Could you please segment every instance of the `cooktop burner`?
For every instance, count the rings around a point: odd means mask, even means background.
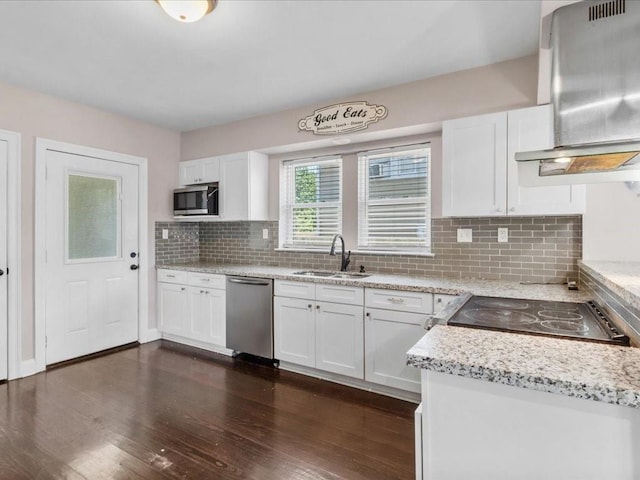
[[[578,339],[582,340],[629,345],[629,338],[619,333],[615,326],[607,319],[594,302],[579,303],[542,301],[475,296],[471,296],[449,319],[446,323],[452,325],[552,336]]]

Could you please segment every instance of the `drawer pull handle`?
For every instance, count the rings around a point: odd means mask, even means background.
[[[396,304],[399,304],[404,303],[404,299],[400,298],[392,297],[388,299],[388,302]]]
[[[175,275],[171,274],[167,274],[166,277],[169,278],[175,278]]]
[[[204,282],[208,282],[211,280],[208,278],[202,278],[201,280]]]

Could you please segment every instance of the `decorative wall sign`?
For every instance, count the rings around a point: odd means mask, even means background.
[[[364,101],[360,101],[328,106],[314,111],[312,115],[300,120],[298,125],[300,130],[310,131],[317,135],[329,135],[347,133],[365,129],[371,124],[387,117],[387,108],[382,105],[370,105]]]

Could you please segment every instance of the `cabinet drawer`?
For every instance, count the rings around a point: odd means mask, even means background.
[[[226,279],[225,275],[214,274],[210,274],[194,272],[189,272],[188,277],[188,284],[192,286],[199,286],[216,289],[225,289]]]
[[[277,296],[300,298],[310,300],[315,300],[315,295],[316,285],[313,283],[302,282],[282,280],[276,280],[275,283],[274,294]]]
[[[429,293],[376,289],[365,289],[365,305],[369,307],[408,312],[412,313],[429,314],[433,312],[433,295]]]
[[[157,269],[157,280],[160,282],[182,284],[187,284],[187,271],[182,271],[163,269]]]
[[[356,305],[363,305],[364,292],[362,287],[350,287],[337,285],[323,284],[316,284],[316,288],[315,297],[317,301],[329,302]]]

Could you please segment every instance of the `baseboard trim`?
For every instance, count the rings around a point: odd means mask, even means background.
[[[29,359],[27,360],[23,360],[20,364],[18,376],[14,378],[22,378],[30,376],[39,373],[45,369],[38,369],[35,359]]]
[[[174,342],[212,352],[222,354],[228,356],[232,356],[233,351],[224,347],[218,346],[179,336],[165,333],[161,333],[161,338]]]
[[[140,343],[142,344],[147,343],[154,341],[160,340],[162,338],[162,334],[161,333],[157,328],[152,328],[154,329],[148,329],[140,339]]]
[[[281,361],[280,364],[281,369],[324,380],[386,396],[418,404],[422,401],[420,393],[416,393],[382,385],[375,384],[370,382],[324,371],[318,370],[314,368],[297,365]]]

